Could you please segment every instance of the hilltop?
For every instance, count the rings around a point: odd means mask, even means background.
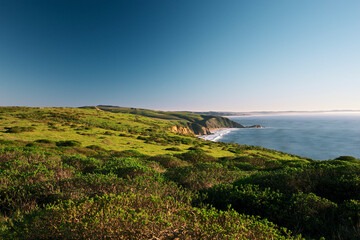
[[[46,108],[0,107],[0,238],[5,239],[303,239],[318,239],[323,236],[329,239],[359,239],[360,193],[360,160],[346,155],[330,161],[318,161],[260,147],[208,141],[195,137],[190,125],[196,123],[205,128],[209,128],[232,124],[218,117],[212,126],[213,117],[206,118],[202,114],[170,112],[103,106],[78,108]],[[174,126],[190,130],[187,132],[174,130]]]
[[[209,122],[209,127],[214,127],[211,123],[211,118],[205,118],[200,115],[183,113],[172,113],[147,110],[137,110],[129,108],[117,108],[94,107],[72,108],[38,108],[16,107],[2,107],[0,110],[1,117],[0,134],[0,139],[7,140],[20,141],[26,143],[45,138],[52,141],[78,140],[83,146],[98,145],[108,150],[122,150],[135,149],[149,155],[162,154],[172,152],[164,149],[176,145],[177,151],[183,151],[192,146],[212,144],[207,150],[216,157],[221,156],[233,156],[232,148],[223,148],[221,143],[211,143],[195,137],[193,132],[186,126],[194,123]],[[221,120],[225,119],[224,123],[219,122],[218,126],[227,127],[234,126],[227,122],[225,118],[218,118]],[[177,128],[183,130],[173,130]],[[289,154],[284,154],[284,156],[289,156]],[[136,114],[132,113],[133,110]]]
[[[223,128],[244,128],[246,127],[229,119],[224,117],[211,115],[212,114],[200,114],[188,112],[182,112],[158,111],[146,109],[134,108],[128,108],[115,106],[103,105],[99,105],[97,106],[87,106],[81,108],[90,109],[96,109],[116,113],[123,113],[137,115],[165,121],[172,123],[171,130],[175,132],[188,134],[199,135],[205,135],[210,134],[212,130]]]

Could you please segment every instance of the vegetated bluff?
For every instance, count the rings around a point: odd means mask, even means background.
[[[226,128],[249,128],[227,118],[219,116],[205,115],[198,114],[187,112],[178,112],[158,111],[145,109],[135,108],[130,108],[114,106],[106,105],[99,105],[97,106],[86,106],[81,108],[89,108],[112,112],[117,113],[125,113],[137,115],[159,119],[170,121],[174,124],[169,130],[178,133],[192,135],[206,135],[211,134],[211,131],[215,129]],[[249,126],[252,127],[262,127],[259,125]]]

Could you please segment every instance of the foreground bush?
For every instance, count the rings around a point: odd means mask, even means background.
[[[289,229],[295,233],[300,233],[306,236],[310,239],[315,238],[326,237],[326,239],[360,239],[359,223],[360,209],[360,204],[356,201],[352,200],[340,205],[318,196],[312,193],[304,193],[300,192],[291,194],[285,194],[277,190],[273,190],[269,188],[262,189],[257,185],[245,184],[247,185],[238,185],[234,184],[221,184],[207,190],[205,202],[209,203],[219,209],[227,209],[229,205],[236,211],[247,214],[260,216]]]
[[[70,201],[65,201],[55,205],[47,205],[43,210],[36,210],[12,222],[7,223],[8,228],[15,231],[5,231],[3,237],[7,239],[133,239],[234,239],[292,239],[287,231],[277,229],[275,225],[269,222],[240,214],[234,211],[218,211],[213,208],[207,209],[198,209],[176,201],[170,197],[162,198],[155,196],[144,197],[140,195],[123,193],[119,195],[105,195],[76,202]]]
[[[205,153],[204,151],[200,150],[191,150],[185,153],[179,154],[174,155],[178,158],[182,160],[184,160],[191,163],[208,162],[213,162],[217,159]]]
[[[336,203],[341,203],[346,200],[355,199],[360,199],[360,165],[341,161],[330,161],[317,163],[310,166],[299,168],[286,168],[278,171],[260,172],[238,181],[235,185],[252,184],[258,185],[262,188],[268,188],[277,189],[283,193],[290,194],[300,192],[309,193],[313,193],[319,196],[330,200]]]
[[[206,162],[202,162],[190,166],[173,168],[168,170],[165,175],[170,179],[185,187],[186,187],[192,190],[198,190],[205,189],[211,187],[216,184],[227,182],[233,182],[243,175],[245,174],[241,171],[237,170],[231,171],[219,163]]]
[[[67,179],[73,176],[74,172],[73,170],[63,164],[59,156],[54,155],[35,150],[32,148],[16,149],[18,148],[10,148],[5,150],[0,150],[0,212],[9,214],[18,209],[25,211],[33,208],[40,203],[48,203],[45,201],[53,201],[56,196],[56,190],[53,183],[61,180],[62,179]],[[51,197],[48,192],[52,192]]]
[[[158,162],[164,167],[167,168],[172,168],[176,167],[185,166],[189,165],[188,162],[184,161],[170,155],[158,155],[150,158],[150,160]]]

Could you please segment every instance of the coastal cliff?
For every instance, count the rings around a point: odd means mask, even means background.
[[[169,130],[182,134],[189,134],[189,132],[193,134],[194,135],[207,135],[211,134],[211,131],[214,130],[224,128],[247,128],[247,127],[233,121],[229,119],[224,117],[214,116],[209,116],[201,115],[202,119],[203,120],[199,121],[191,122],[187,123],[187,127],[175,126],[174,126]]]
[[[165,123],[169,124],[166,128],[172,132],[187,135],[208,135],[212,133],[210,131],[223,128],[243,128],[262,127],[258,125],[255,125],[250,127],[244,126],[225,117],[209,115],[207,114],[199,114],[188,112],[157,111],[153,110],[137,108],[130,108],[114,106],[104,105],[100,105],[96,106],[86,106],[81,108],[87,108],[111,112],[116,113],[123,113],[142,116],[151,118],[156,119],[161,119]]]
[[[189,127],[177,126],[175,125],[169,128],[169,129],[171,132],[187,135],[195,136],[195,134]]]

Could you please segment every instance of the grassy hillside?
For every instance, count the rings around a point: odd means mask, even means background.
[[[186,127],[190,129],[194,134],[198,135],[202,135],[210,133],[210,129],[223,128],[243,128],[244,126],[240,124],[223,117],[206,114],[203,115],[189,112],[180,112],[162,111],[158,111],[146,109],[120,107],[99,105],[100,106],[86,107],[82,107],[89,109],[96,109],[116,113],[124,113],[136,115],[143,116],[160,120],[164,120],[169,122],[175,125]]]
[[[264,148],[206,141],[192,136],[173,133],[168,129],[185,118],[174,116],[170,119],[118,111],[106,111],[93,108],[42,108],[2,107],[0,114],[0,238],[5,239],[298,239],[303,238],[360,239],[360,161],[351,157],[341,157],[332,161],[320,162]],[[196,114],[191,114],[190,118],[196,118]],[[199,121],[204,117],[197,116]]]

